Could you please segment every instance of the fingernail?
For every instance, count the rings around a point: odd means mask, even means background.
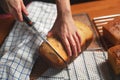
[[[71,57],[73,55],[68,55]]]
[[[30,13],[26,12],[26,16],[27,15]]]
[[[75,57],[79,56],[77,55],[79,54],[75,54]]]
[[[69,56],[71,57],[72,55],[70,52]]]
[[[81,48],[80,51],[78,52],[81,52]]]
[[[22,19],[18,20],[21,22],[24,20]]]

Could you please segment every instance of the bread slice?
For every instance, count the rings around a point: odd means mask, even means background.
[[[106,40],[107,39],[108,42],[109,40],[111,44],[114,45],[120,44],[120,17],[116,17],[115,19],[109,22],[107,23],[109,24],[104,25],[103,28],[103,36]]]
[[[50,65],[55,68],[64,68],[66,66],[63,61],[58,57],[60,56],[57,56],[55,52],[44,42],[43,42],[39,49],[40,53],[40,54],[46,62]],[[93,36],[93,34],[90,28],[86,25],[81,22],[77,21],[75,21],[75,23],[78,29],[79,33],[81,37],[81,43],[82,51],[86,49],[88,47],[92,40]],[[77,57],[68,57],[66,52],[61,42],[55,37],[48,37],[47,39],[50,43],[57,51],[62,58],[68,63],[70,63]]]
[[[120,45],[115,45],[117,46],[114,46],[108,49],[108,61],[113,69],[116,75],[120,74]]]

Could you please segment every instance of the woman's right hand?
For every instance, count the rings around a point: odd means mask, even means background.
[[[0,4],[4,11],[11,14],[14,18],[20,21],[23,21],[22,12],[24,12],[27,16],[28,14],[27,10],[23,2],[23,0],[0,0],[2,1],[1,4]]]

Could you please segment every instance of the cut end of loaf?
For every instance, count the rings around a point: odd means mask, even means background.
[[[40,52],[43,52],[40,54],[43,58],[44,56],[45,61],[50,65],[48,66],[52,66],[57,68],[61,68],[65,67],[65,65],[63,61],[51,48],[47,43],[43,42],[41,46],[40,47]],[[67,62],[69,61],[69,58],[66,53],[62,45],[56,38],[52,37],[48,37],[47,39],[51,45],[52,46],[53,46],[59,55]]]

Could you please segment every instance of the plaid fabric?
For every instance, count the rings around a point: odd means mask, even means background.
[[[41,45],[42,40],[38,40],[36,36],[27,29],[28,26],[24,23],[16,22],[12,30],[9,35],[6,39],[4,43],[0,49],[0,57],[1,55],[0,64],[0,80],[29,80],[29,76],[34,63],[37,57],[37,48],[38,50],[40,43]],[[39,2],[36,1],[36,2],[31,3],[28,7],[29,16],[33,22],[36,22],[35,27],[39,32],[43,32],[47,34],[47,33],[51,28],[55,20],[56,16],[56,6],[54,4]]]

